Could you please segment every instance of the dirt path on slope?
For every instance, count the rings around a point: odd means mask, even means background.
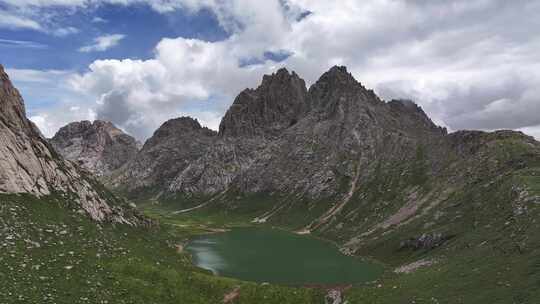
[[[357,165],[357,168],[349,190],[342,200],[336,204],[331,208],[327,211],[320,217],[301,230],[297,231],[298,234],[308,234],[312,231],[318,229],[322,225],[326,223],[333,217],[339,213],[349,202],[352,198],[357,189],[357,185],[360,177],[361,171],[361,167]]]
[[[357,185],[361,174],[361,166],[357,165],[356,171],[354,176],[349,190],[343,199],[338,203],[331,208],[320,217],[314,221],[304,228],[297,231],[296,233],[301,234],[310,234],[314,230],[318,229],[322,225],[326,223],[343,209],[352,198],[357,189]],[[353,129],[352,133],[359,146],[361,146],[362,142],[359,135],[357,130]]]

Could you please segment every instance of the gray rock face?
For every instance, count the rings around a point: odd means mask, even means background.
[[[254,90],[249,89],[241,92],[221,122],[219,136],[201,127],[192,120],[185,118],[165,123],[146,144],[135,160],[126,166],[121,177],[114,181],[117,186],[123,185],[131,190],[147,187],[156,187],[167,193],[195,193],[214,194],[233,188],[245,193],[268,192],[293,193],[315,198],[340,194],[346,195],[356,185],[348,185],[349,190],[341,189],[345,180],[353,184],[373,169],[373,158],[381,156],[381,151],[388,151],[387,155],[401,158],[414,157],[418,144],[430,142],[445,135],[446,131],[433,124],[421,109],[410,101],[396,101],[385,103],[355,80],[344,67],[334,67],[324,74],[308,91],[303,80],[283,68],[273,75],[264,76],[261,86]]]
[[[78,168],[71,163],[63,160],[42,136],[39,131],[26,117],[24,103],[18,91],[13,86],[8,76],[0,65],[0,193],[27,193],[39,196],[49,195],[54,192],[62,192],[66,194],[73,194],[80,205],[94,220],[101,221],[129,222],[128,218],[123,216],[123,210],[111,204],[102,190],[94,187],[95,181],[81,173]]]
[[[112,183],[118,186],[122,185],[130,191],[139,190],[146,188],[154,188],[167,189],[169,183],[190,166],[195,161],[204,156],[207,151],[217,137],[217,133],[207,128],[203,128],[198,121],[188,117],[183,117],[175,119],[169,120],[162,125],[144,145],[137,155]]]
[[[296,73],[290,73],[285,69],[281,69],[272,75],[265,75],[261,85],[256,89],[247,89],[241,92],[223,118],[219,128],[220,136],[238,137],[241,136],[257,136],[274,137],[280,135],[281,131],[297,123],[300,118],[308,111],[308,104],[306,103],[307,91],[304,80],[300,79]]]
[[[65,158],[77,163],[97,176],[108,176],[115,170],[119,168],[135,157],[139,149],[137,141],[132,137],[126,134],[109,122],[96,120],[93,123],[89,121],[73,122],[61,128],[50,141],[54,148]]]
[[[446,241],[451,238],[446,236],[445,236],[440,233],[434,233],[432,234],[423,234],[419,237],[407,239],[408,240],[401,241],[400,245],[400,249],[409,249],[418,250],[422,249],[426,250],[430,250],[442,245]]]
[[[297,193],[313,199],[342,193],[353,189],[362,177],[366,177],[374,170],[375,160],[386,158],[413,158],[417,145],[435,140],[446,133],[430,122],[411,125],[415,115],[404,109],[395,109],[390,105],[382,101],[371,91],[367,90],[350,75],[344,67],[334,67],[320,78],[309,90],[307,100],[312,110],[296,124],[285,130],[279,138],[271,144],[259,160],[255,162],[243,175],[243,182],[239,185],[243,192],[277,191],[287,193]],[[342,188],[344,182],[348,183],[347,190]]]

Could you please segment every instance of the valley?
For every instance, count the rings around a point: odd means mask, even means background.
[[[166,121],[140,149],[136,141],[108,122],[82,122],[63,127],[51,144],[26,117],[23,100],[1,67],[0,151],[0,296],[4,303],[440,303],[535,303],[539,301],[540,257],[540,142],[518,131],[459,131],[451,133],[433,123],[421,108],[409,100],[384,101],[352,77],[345,67],[333,67],[308,88],[298,74],[282,69],[264,77],[260,86],[240,93],[221,122],[219,133],[202,126],[195,118],[183,117]],[[203,259],[209,252],[215,260]],[[314,266],[301,268],[303,261]]]
[[[1,195],[3,226],[13,227],[8,231],[2,231],[3,251],[1,262],[3,281],[1,293],[9,296],[9,303],[24,303],[37,301],[44,303],[177,303],[179,297],[190,303],[221,303],[226,294],[238,291],[233,303],[324,303],[325,295],[334,288],[342,288],[347,303],[393,303],[413,300],[417,303],[472,303],[477,302],[504,303],[516,299],[526,303],[538,297],[536,290],[538,257],[533,245],[520,252],[516,243],[518,236],[531,235],[539,227],[515,222],[484,227],[463,237],[457,237],[441,248],[412,250],[405,249],[397,250],[391,246],[377,245],[363,252],[383,267],[384,272],[381,277],[369,282],[343,285],[325,284],[292,287],[280,284],[253,283],[217,276],[196,266],[189,251],[184,247],[192,239],[209,233],[213,235],[232,229],[252,227],[271,227],[270,224],[253,224],[250,212],[230,214],[208,209],[197,210],[190,214],[174,214],[175,204],[148,203],[139,205],[140,210],[155,222],[141,228],[106,224],[96,225],[60,198],[36,199],[29,196]],[[415,261],[429,261],[426,266],[415,268]],[[527,243],[532,244],[540,240],[529,238]],[[403,231],[403,238],[412,234]],[[293,226],[282,226],[291,231]]]

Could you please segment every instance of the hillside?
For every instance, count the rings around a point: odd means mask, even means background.
[[[157,197],[170,211],[196,206],[196,211],[244,218],[255,223],[280,226],[304,234],[314,234],[335,241],[346,254],[374,257],[392,267],[414,274],[388,275],[387,282],[397,286],[370,290],[374,303],[392,303],[433,297],[443,303],[460,294],[463,303],[506,303],[512,299],[522,304],[538,297],[531,289],[535,283],[540,241],[536,236],[540,228],[536,219],[540,202],[540,143],[522,133],[513,131],[482,132],[478,131],[461,131],[450,134],[433,123],[420,107],[408,100],[383,101],[353,78],[344,67],[333,67],[308,89],[303,89],[304,82],[294,73],[283,70],[265,77],[259,88],[246,90],[239,95],[223,119],[218,133],[204,137],[196,132],[173,132],[170,136],[199,145],[175,145],[166,151],[188,156],[178,168],[165,157],[146,157],[144,162],[136,162],[137,170],[152,175],[153,169],[168,166],[167,177],[148,181],[142,176],[127,178],[134,163],[128,164],[117,186],[142,201]],[[160,136],[153,136],[139,155],[160,155]],[[351,298],[362,302],[365,291],[351,291]]]

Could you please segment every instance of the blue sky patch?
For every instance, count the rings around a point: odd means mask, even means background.
[[[50,11],[50,22],[59,27],[48,31],[29,29],[16,29],[0,28],[0,42],[1,62],[9,68],[47,70],[53,69],[61,70],[84,71],[92,61],[100,59],[147,59],[152,58],[154,48],[161,39],[182,37],[187,38],[195,38],[207,41],[217,41],[225,39],[230,35],[221,28],[214,14],[204,9],[194,13],[177,10],[167,13],[160,13],[143,4],[129,6],[106,4],[90,10],[68,10],[64,12]],[[100,36],[118,34],[126,36],[117,45],[106,50],[85,53],[78,51],[81,47],[92,44],[94,39]]]

